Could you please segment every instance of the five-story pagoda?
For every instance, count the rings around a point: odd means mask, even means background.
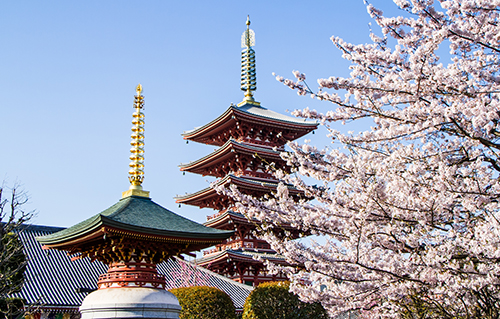
[[[140,84],[135,95],[133,120],[129,178],[130,189],[122,193],[121,200],[102,212],[67,229],[37,239],[47,249],[55,249],[67,251],[75,259],[86,257],[103,262],[109,266],[107,273],[100,276],[97,285],[98,289],[87,296],[80,307],[83,318],[178,318],[180,309],[179,303],[173,294],[165,290],[165,277],[157,272],[156,265],[174,256],[202,249],[220,243],[234,233],[230,231],[225,231],[207,227],[182,217],[153,202],[149,197],[149,192],[142,189],[142,184],[144,177],[144,115],[142,111],[145,102]]]
[[[247,28],[242,36],[241,81],[241,88],[245,93],[244,100],[236,106],[232,104],[223,114],[207,124],[182,134],[184,139],[210,145],[219,146],[217,150],[200,159],[180,166],[180,170],[219,178],[215,185],[236,185],[241,192],[259,197],[269,193],[276,189],[278,182],[265,166],[271,163],[277,168],[287,169],[285,163],[280,156],[286,143],[301,137],[317,128],[317,123],[309,122],[274,112],[263,107],[253,97],[256,86],[255,52],[252,48],[255,42],[254,32],[249,28],[250,22],[247,18]],[[219,211],[215,214],[207,217],[207,221],[204,225],[224,230],[235,230],[234,236],[212,249],[204,251],[204,255],[197,263],[239,282],[254,285],[264,281],[286,279],[280,276],[267,275],[263,263],[254,257],[283,264],[283,259],[273,251],[268,243],[253,236],[257,221],[247,219],[243,212],[237,211],[231,198],[220,194],[211,186],[197,192],[176,197],[176,203],[192,205],[202,208],[207,207]],[[299,194],[296,190],[290,189],[291,193]]]

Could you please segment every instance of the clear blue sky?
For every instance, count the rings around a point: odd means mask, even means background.
[[[129,185],[127,176],[133,96],[138,82],[144,86],[146,123],[145,172],[144,189],[150,191],[152,199],[172,211],[202,223],[214,211],[186,206],[178,207],[173,198],[177,194],[196,191],[208,186],[210,178],[179,172],[178,165],[211,153],[213,147],[191,142],[187,146],[180,133],[204,124],[218,116],[232,103],[241,102],[243,95],[239,88],[240,56],[240,37],[245,28],[246,15],[250,14],[251,28],[256,32],[257,87],[256,98],[265,107],[281,113],[298,108],[310,107],[325,111],[331,108],[329,104],[298,96],[273,78],[272,71],[290,78],[294,69],[306,73],[311,87],[317,87],[316,78],[332,76],[348,76],[348,66],[330,40],[332,34],[354,43],[369,42],[369,18],[362,0],[298,1],[109,1],[2,1],[0,5],[0,34],[2,42],[0,53],[0,84],[4,92],[0,101],[2,138],[0,162],[0,176],[9,186],[18,181],[32,197],[28,208],[38,211],[33,223],[57,226],[70,226],[105,209],[119,200]],[[392,14],[401,13],[390,0],[371,1]],[[325,130],[321,127],[316,134],[308,136],[317,145],[326,145]]]

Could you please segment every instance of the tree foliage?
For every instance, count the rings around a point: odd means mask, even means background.
[[[27,202],[27,196],[17,187],[11,188],[9,197],[5,199],[5,188],[3,185],[0,189],[0,317],[12,316],[17,314],[22,310],[23,304],[22,300],[16,298],[12,298],[11,295],[20,291],[24,282],[24,272],[27,264],[23,246],[18,236],[23,224],[32,216],[32,212],[25,212],[21,206]]]
[[[304,265],[303,269],[285,268],[292,281],[291,290],[309,301],[320,301],[333,315],[355,310],[362,317],[372,318],[401,317],[406,314],[418,316],[419,304],[431,310],[420,318],[496,318],[499,307],[500,247],[500,71],[500,0],[393,0],[403,11],[401,17],[385,17],[383,12],[368,4],[366,8],[382,32],[371,34],[372,43],[355,45],[334,36],[332,41],[351,64],[349,77],[334,76],[318,80],[319,90],[312,90],[306,83],[304,74],[294,70],[295,79],[276,78],[301,95],[308,95],[331,104],[332,110],[326,112],[307,109],[295,111],[295,115],[317,120],[327,128],[333,146],[322,149],[309,144],[287,143],[292,152],[281,154],[293,169],[294,175],[278,171],[276,175],[283,182],[272,199],[257,199],[241,194],[235,188],[219,190],[237,198],[239,209],[250,217],[265,221],[269,228],[285,223],[323,238],[312,245],[268,233],[262,236],[290,262]],[[316,200],[309,202],[296,202],[289,196],[286,184],[291,184]],[[371,123],[372,127],[360,132],[342,132],[339,126],[343,124]]]
[[[304,319],[313,318],[317,319],[328,318],[325,309],[318,303],[306,303],[299,300],[298,296],[289,292],[290,282],[269,282],[267,283],[262,283],[250,293],[245,302],[242,319]]]
[[[216,288],[207,286],[191,286],[193,287],[178,288],[170,290],[178,299],[182,309],[179,316],[180,319],[227,319],[236,319],[235,308],[233,303],[229,296],[224,292]]]

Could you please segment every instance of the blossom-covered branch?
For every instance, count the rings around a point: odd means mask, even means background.
[[[307,109],[294,111],[295,115],[319,121],[328,128],[330,137],[346,147],[337,149],[320,149],[307,144],[289,143],[290,151],[282,154],[293,174],[275,171],[282,183],[272,198],[251,198],[233,188],[222,190],[237,200],[238,209],[249,216],[266,222],[261,235],[292,264],[304,266],[291,267],[269,266],[288,272],[292,282],[291,289],[305,300],[320,301],[333,315],[356,310],[361,317],[397,318],[410,311],[414,305],[425,305],[435,317],[464,318],[480,316],[491,319],[499,305],[500,247],[499,173],[500,166],[500,0],[460,0],[440,1],[436,7],[433,0],[393,0],[406,14],[401,17],[385,17],[382,11],[367,4],[368,12],[380,28],[381,36],[371,34],[372,43],[355,45],[334,36],[332,41],[351,64],[349,78],[335,76],[318,80],[318,91],[307,86],[305,74],[294,70],[295,79],[276,78],[298,93],[331,103],[332,110],[325,112]],[[319,235],[318,243],[310,245],[277,234],[271,230],[281,224],[289,224],[307,234]],[[363,132],[344,134],[336,126],[368,118],[373,121],[373,127]],[[289,195],[289,186],[301,190],[309,200],[298,200]],[[315,186],[310,183],[311,178],[317,181]]]

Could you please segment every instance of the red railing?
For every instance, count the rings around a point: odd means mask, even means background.
[[[107,273],[100,276],[99,278],[98,285],[99,289],[114,287],[148,287],[161,289],[165,289],[166,281],[165,276],[157,273],[156,266],[153,264],[139,263],[132,262],[130,263],[119,263],[111,264]]]

